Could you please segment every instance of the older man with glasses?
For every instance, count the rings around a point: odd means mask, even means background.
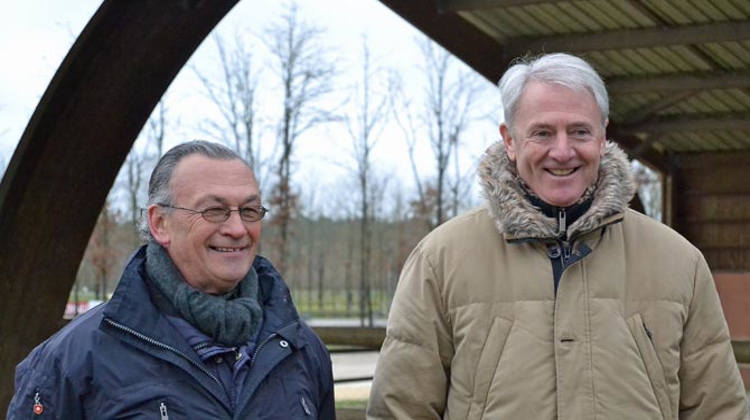
[[[163,156],[153,171],[149,186],[149,204],[140,229],[146,243],[131,259],[111,300],[81,316],[33,350],[17,369],[15,391],[7,418],[51,418],[80,419],[131,418],[260,419],[335,418],[330,355],[318,337],[299,318],[284,281],[268,260],[257,255],[262,219],[268,211],[263,205],[253,170],[236,153],[219,144],[199,140],[177,145]]]

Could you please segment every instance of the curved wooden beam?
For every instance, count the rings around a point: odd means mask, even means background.
[[[239,0],[105,0],[81,34],[60,66],[37,107],[19,143],[0,186],[0,295],[3,299],[0,315],[0,407],[6,408],[12,395],[15,365],[37,344],[57,329],[88,240],[109,190],[133,143],[154,107],[176,75],[199,45]]]

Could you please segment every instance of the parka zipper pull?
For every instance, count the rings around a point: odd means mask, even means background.
[[[558,236],[563,236],[567,231],[566,213],[565,209],[559,209],[558,212]]]
[[[169,420],[168,411],[167,413],[167,408],[164,402],[161,402],[159,407],[161,418],[161,420]]]
[[[570,243],[566,241],[562,241],[563,261],[565,265],[571,258],[571,254],[572,248]]]

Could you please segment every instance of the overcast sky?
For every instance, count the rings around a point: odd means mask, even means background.
[[[57,68],[77,36],[102,2],[98,0],[30,0],[6,2],[0,15],[0,55],[8,60],[0,68],[0,164],[7,164],[18,141],[38,102]],[[360,54],[362,34],[367,34],[374,55],[383,59],[384,65],[403,69],[405,73],[413,70],[420,54],[414,38],[420,33],[376,0],[317,0],[313,1],[298,1],[301,17],[317,26],[324,28],[331,45],[339,55],[352,57]],[[214,30],[224,35],[230,35],[238,29],[248,29],[259,32],[270,22],[281,14],[285,1],[242,0]],[[382,170],[397,170],[409,177],[404,140],[391,135],[384,138],[377,144],[376,157]],[[479,156],[486,146],[497,139],[497,122],[489,121],[475,130],[464,145],[472,157]],[[167,92],[167,96],[178,96],[187,103],[196,89],[194,73],[185,67]],[[323,158],[322,166],[332,168],[330,150],[341,149],[335,145],[326,145],[316,141],[301,146],[307,162],[315,162]],[[213,56],[213,43],[207,39],[194,55],[189,64],[201,67],[209,65]],[[500,108],[500,102],[493,84],[486,81],[488,108]],[[170,138],[175,142],[201,136],[193,132],[186,132]],[[320,170],[321,162],[300,168],[300,172]]]

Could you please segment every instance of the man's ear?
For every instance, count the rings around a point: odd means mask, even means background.
[[[156,205],[153,205],[148,208],[148,219],[150,231],[156,242],[165,247],[170,243],[170,238],[168,226],[168,220],[162,208]]]
[[[607,140],[606,129],[608,125],[609,121],[607,118],[604,123],[603,133],[600,148],[600,157],[604,157],[606,150],[606,142]]]
[[[516,158],[516,155],[513,143],[513,139],[510,130],[506,124],[502,123],[500,126],[500,133],[503,139],[505,145],[506,151],[510,161],[515,162]]]

